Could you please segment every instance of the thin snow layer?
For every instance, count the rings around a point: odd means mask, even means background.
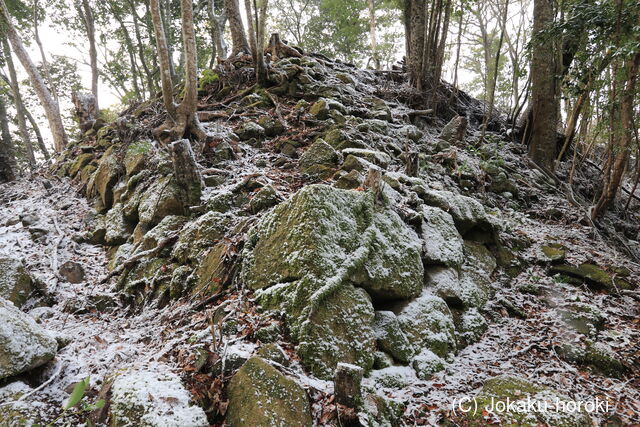
[[[118,375],[112,386],[112,404],[111,408],[112,418],[116,420],[118,425],[124,427],[132,426],[175,427],[197,427],[209,425],[204,412],[200,407],[189,405],[190,397],[182,385],[179,377],[171,372],[163,365],[152,364],[147,369],[128,371]]]
[[[9,301],[0,298],[0,379],[10,376],[41,365],[51,359],[57,350],[57,343],[50,335],[29,316],[18,309]]]

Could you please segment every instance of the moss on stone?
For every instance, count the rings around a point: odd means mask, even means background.
[[[228,390],[229,403],[227,415],[227,422],[232,427],[269,427],[274,426],[309,427],[313,425],[308,398],[303,388],[291,379],[286,377],[262,359],[258,357],[251,357],[240,369],[231,380]]]
[[[94,159],[94,155],[91,153],[84,153],[77,156],[75,160],[70,165],[67,172],[71,178],[75,177],[78,173]]]
[[[21,261],[17,259],[4,257],[0,259],[0,298],[4,298],[10,300],[16,307],[22,307],[27,300],[32,290],[32,281],[30,276],[25,269]]]

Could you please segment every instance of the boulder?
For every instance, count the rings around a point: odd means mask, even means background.
[[[428,190],[423,196],[426,203],[432,206],[438,207],[451,215],[460,234],[464,234],[473,228],[479,226],[490,227],[484,207],[475,199],[448,191]]]
[[[149,156],[153,155],[153,146],[151,141],[146,140],[144,141],[139,141],[131,143],[127,148],[124,159],[125,172],[129,177],[133,176],[142,171]]]
[[[121,169],[115,151],[115,146],[112,146],[104,153],[100,160],[96,171],[90,180],[87,186],[87,194],[90,196],[98,195],[105,210],[107,210],[112,206],[113,200],[113,188],[117,182],[121,173]]]
[[[362,158],[369,162],[378,166],[384,169],[388,167],[391,162],[391,158],[388,154],[378,151],[365,149],[351,148],[347,148],[341,151],[344,156],[352,155],[356,157]]]
[[[418,295],[422,286],[423,265],[420,258],[421,244],[416,234],[405,225],[396,213],[389,209],[378,210],[374,206],[373,199],[369,193],[337,189],[324,185],[311,185],[305,187],[290,199],[279,205],[265,217],[252,232],[247,243],[242,270],[245,284],[254,289],[262,288],[307,277],[324,281],[331,279],[339,283],[349,279],[376,297],[391,298],[408,298]]]
[[[408,363],[415,352],[402,330],[395,314],[391,311],[376,311],[373,328],[377,341],[378,348],[386,352],[392,356],[397,360],[404,363]]]
[[[84,282],[85,277],[85,273],[84,269],[80,263],[72,261],[67,261],[61,265],[58,272],[67,282],[76,284]]]
[[[74,177],[83,169],[94,159],[94,155],[91,153],[85,153],[78,155],[71,165],[69,167],[68,171],[68,175],[72,178]]]
[[[300,158],[299,163],[301,172],[316,177],[323,178],[327,178],[332,175],[343,157],[331,146],[321,139],[318,139],[306,149]]]
[[[253,213],[257,213],[263,210],[268,209],[276,205],[282,201],[281,197],[273,186],[267,185],[255,193],[250,200],[249,205],[250,211]]]
[[[427,380],[435,373],[444,369],[445,361],[430,350],[426,349],[412,359],[411,365],[416,372],[418,379]]]
[[[157,224],[165,217],[169,215],[185,215],[185,209],[182,202],[182,191],[175,181],[172,176],[166,176],[156,180],[148,187],[143,191],[138,208],[138,215],[140,222],[152,226]]]
[[[427,268],[426,273],[427,280],[427,285],[432,292],[444,300],[450,308],[457,308],[480,307],[486,303],[487,298],[486,294],[483,290],[473,279],[470,274],[461,273],[456,269],[448,267],[436,266]]]
[[[117,246],[121,245],[127,241],[133,232],[133,228],[126,220],[123,213],[123,205],[119,203],[112,207],[107,213],[104,220],[106,230],[104,238],[107,245],[112,246]]]
[[[18,307],[21,307],[26,301],[32,290],[32,279],[25,269],[21,261],[17,259],[4,257],[0,259],[0,297],[8,300]]]
[[[633,289],[635,286],[630,282],[616,273],[610,273],[596,265],[588,263],[584,263],[577,266],[569,265],[565,264],[552,266],[550,269],[550,274],[558,274],[578,279],[597,289],[604,289],[611,292],[617,292],[618,289],[627,290]]]
[[[265,129],[257,123],[249,121],[243,124],[236,132],[239,139],[243,141],[248,140],[254,138],[259,139],[265,136]]]
[[[444,140],[452,144],[462,142],[465,136],[467,127],[467,121],[466,117],[462,116],[456,116],[447,123],[440,133],[439,138]]]
[[[31,370],[48,362],[55,356],[58,346],[56,340],[32,318],[21,311],[9,301],[0,297],[0,380],[15,375]]]
[[[369,297],[366,292],[351,285],[344,285],[317,305],[315,309],[311,309],[309,314],[301,313],[298,317],[297,323],[298,327],[293,327],[293,336],[299,344],[296,349],[304,364],[314,375],[324,379],[330,379],[336,367],[339,362],[353,364],[368,370],[372,367],[374,359],[375,337],[371,326],[374,318],[374,311]],[[298,297],[305,292],[299,292]]]
[[[445,357],[456,349],[456,343],[455,328],[451,312],[443,299],[430,294],[425,290],[419,298],[404,303],[396,309],[398,320],[403,331],[414,348],[420,352],[427,348],[440,357]]]
[[[46,425],[47,421],[34,407],[33,403],[26,399],[19,401],[17,400],[27,393],[32,393],[33,389],[23,382],[17,381],[8,384],[0,388],[0,400],[3,404],[0,404],[0,425],[9,427],[20,426],[18,427],[29,426]],[[4,403],[15,402],[11,404],[5,404]]]
[[[170,215],[165,217],[153,228],[144,234],[141,247],[142,250],[148,250],[154,248],[163,240],[168,237],[173,233],[181,229],[187,220],[187,218],[183,216]]]
[[[215,244],[224,237],[230,223],[231,217],[215,211],[209,211],[195,220],[189,223],[183,228],[173,249],[172,256],[181,263],[198,259],[203,252]]]
[[[111,388],[110,421],[110,427],[137,426],[141,427],[170,426],[182,426],[205,427],[209,425],[204,411],[199,407],[190,405],[190,394],[182,385],[179,377],[163,367],[154,367],[147,370],[131,370],[118,374]]]
[[[422,209],[421,235],[424,249],[423,256],[425,263],[432,264],[444,264],[448,266],[459,266],[462,262],[464,258],[463,245],[463,241],[455,226],[454,220],[450,214],[438,208],[429,206],[423,206]]]
[[[413,368],[406,366],[393,366],[382,369],[371,371],[368,377],[370,381],[374,384],[376,389],[382,388],[401,389],[409,386],[418,381],[416,374]]]
[[[233,377],[228,388],[229,403],[226,420],[230,427],[243,427],[298,426],[305,427],[313,425],[308,397],[304,389],[293,380],[285,376],[262,359],[258,357],[251,357]]]

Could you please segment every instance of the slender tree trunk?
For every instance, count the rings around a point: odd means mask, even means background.
[[[38,14],[39,4],[38,0],[34,0],[33,12],[34,28],[34,38],[38,47],[41,57],[44,74],[52,95],[57,103],[59,104],[57,89],[53,80],[51,76],[50,70],[50,66],[46,57],[42,42],[39,35],[39,25]]]
[[[229,24],[232,41],[232,51],[230,56],[234,56],[240,53],[249,53],[249,47],[241,18],[240,9],[238,4],[238,0],[224,0],[224,5]]]
[[[636,86],[640,64],[640,51],[631,59],[627,59],[624,67],[627,80],[622,91],[619,108],[619,123],[612,123],[611,133],[614,139],[612,148],[609,152],[608,166],[605,170],[605,182],[600,196],[592,210],[592,220],[600,217],[611,205],[621,185],[623,175],[629,158],[633,136],[634,114],[634,102],[636,94]]]
[[[136,39],[136,44],[139,60],[140,58],[140,64],[144,70],[147,88],[150,96],[153,96],[158,90],[156,82],[154,78],[154,74],[148,64],[145,55],[144,48],[145,44],[143,42],[139,22],[142,21],[138,15],[134,2],[129,0],[129,6],[133,19],[133,26]],[[153,31],[149,30],[151,39],[153,39]],[[144,5],[147,5],[146,1]]]
[[[208,9],[207,7],[211,27],[212,49],[212,53],[209,67],[213,69],[217,57],[224,59],[227,57],[227,46],[224,39],[224,35],[227,18],[226,12],[224,10],[218,14],[218,9],[216,6],[216,0],[209,0]]]
[[[0,96],[0,182],[12,181],[16,178],[18,171],[15,156],[15,152],[9,128],[5,100],[1,94]]]
[[[166,143],[182,138],[186,134],[192,134],[197,140],[204,140],[206,135],[199,122],[195,113],[197,106],[197,55],[192,0],[181,0],[182,32],[185,62],[184,71],[185,75],[184,82],[184,96],[179,106],[174,102],[172,77],[170,72],[169,53],[160,12],[159,0],[151,0],[150,5],[160,65],[163,100],[169,116],[167,121],[154,131],[154,135],[162,142]]]
[[[36,163],[33,147],[26,124],[25,115],[25,110],[21,94],[19,90],[19,85],[16,72],[8,43],[5,38],[2,42],[3,51],[9,73],[9,82],[13,97],[16,110],[16,119],[18,123],[18,129],[26,151],[28,165],[30,169],[35,169]]]
[[[267,83],[268,71],[264,56],[265,45],[266,13],[268,6],[268,0],[253,0],[253,4],[256,40],[254,57],[256,69],[257,83],[263,86]]]
[[[23,44],[12,23],[11,17],[7,8],[4,0],[0,0],[0,21],[4,24],[7,36],[17,57],[18,57],[29,77],[30,82],[40,101],[45,111],[52,134],[56,151],[61,151],[67,144],[67,137],[62,120],[58,105],[47,88],[40,74],[35,65],[31,60]]]
[[[39,148],[43,155],[46,161],[50,161],[50,155],[47,148],[41,133],[39,126],[28,109],[25,109],[25,114],[36,136],[37,143]]]
[[[257,23],[253,13],[252,0],[244,0],[245,6],[245,11],[247,18],[247,35],[249,43],[250,51],[255,65],[257,59],[257,38],[256,29]]]
[[[95,35],[95,19],[90,5],[88,0],[82,0],[81,5],[78,5],[78,10],[83,21],[89,44],[89,51],[91,71],[91,90],[95,100],[95,108],[96,114],[99,110],[98,93],[98,82],[99,74],[97,56],[97,51]]]
[[[374,0],[368,0],[369,22],[370,43],[371,47],[372,55],[372,59],[376,70],[380,70],[381,66],[379,54],[377,45],[376,22],[375,9]]]
[[[557,94],[557,83],[556,79],[557,71],[555,41],[549,37],[540,37],[540,32],[546,29],[554,20],[553,0],[534,0],[534,12],[533,31],[534,37],[538,37],[533,46],[531,65],[532,85],[532,92],[531,96],[532,108],[531,139],[529,147],[529,156],[534,163],[548,171],[553,171],[556,152],[557,138],[558,110],[559,106]]]

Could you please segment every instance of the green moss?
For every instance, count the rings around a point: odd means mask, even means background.
[[[13,303],[16,307],[20,308],[27,300],[32,290],[32,280],[22,264],[18,259],[6,258],[0,258],[0,297],[7,299]]]
[[[199,90],[202,91],[207,89],[207,87],[219,81],[221,77],[214,70],[208,69],[204,69],[199,79]]]
[[[270,427],[275,425],[296,427],[298,426],[305,427],[313,425],[308,398],[303,388],[294,381],[286,377],[262,359],[258,357],[251,357],[233,377],[228,388],[229,404],[227,415],[227,421],[231,427]]]
[[[548,260],[552,262],[560,262],[564,260],[566,255],[566,248],[562,244],[556,243],[553,243],[542,246],[541,250]]]
[[[550,274],[559,274],[579,279],[596,288],[603,288],[610,291],[625,290],[633,289],[634,287],[631,283],[615,274],[611,274],[595,264],[584,263],[578,266],[566,265],[559,265],[551,267]]]
[[[78,173],[81,170],[92,161],[94,157],[92,153],[85,153],[78,155],[71,165],[69,167],[67,172],[70,177],[75,177]]]
[[[132,176],[140,172],[144,166],[147,157],[152,153],[153,149],[152,143],[149,141],[138,141],[130,144],[127,148],[124,159],[124,165],[127,176]]]

